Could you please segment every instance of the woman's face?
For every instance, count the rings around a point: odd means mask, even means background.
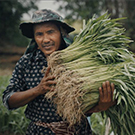
[[[57,51],[59,49],[61,42],[61,36],[60,32],[58,28],[54,23],[50,22],[44,22],[46,23],[36,24],[34,26],[34,37],[39,49],[43,52],[46,57],[55,51]]]

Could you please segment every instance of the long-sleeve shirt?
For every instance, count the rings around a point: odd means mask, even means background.
[[[10,109],[9,106],[8,101],[11,96],[16,92],[21,91],[25,91],[34,87],[38,85],[43,77],[45,75],[41,72],[43,68],[43,67],[47,67],[47,63],[46,58],[43,53],[39,50],[36,50],[35,52],[23,55],[17,63],[12,75],[12,78],[10,79],[10,83],[7,87],[3,94],[3,102],[5,106],[9,109]],[[26,117],[32,121],[30,122],[37,122],[37,121],[49,123],[54,122],[62,121],[62,118],[56,113],[56,109],[54,105],[45,98],[44,95],[40,95],[30,102],[28,104],[26,108],[25,113]],[[32,123],[30,123],[26,134],[37,135],[35,134],[39,135],[43,133],[45,135],[53,135],[53,134],[49,128],[45,128],[40,126],[35,125]],[[85,135],[89,135],[91,134],[91,130],[89,125],[87,121],[87,119],[86,118],[81,126],[77,128],[80,130],[78,134]],[[87,123],[87,127],[86,125]]]

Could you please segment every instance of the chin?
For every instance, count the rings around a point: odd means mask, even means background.
[[[52,53],[56,50],[44,53],[46,57],[52,54]]]

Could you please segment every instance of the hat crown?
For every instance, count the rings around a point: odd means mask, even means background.
[[[56,13],[53,11],[45,9],[42,10],[39,10],[34,13],[32,17],[32,21],[36,23],[37,22],[39,22],[42,21],[40,22],[53,20],[60,21],[61,21],[62,23],[63,19],[58,13]]]
[[[75,29],[66,23],[64,21],[63,17],[62,17],[57,13],[54,12],[54,11],[47,9],[42,9],[44,10],[39,10],[34,13],[33,14],[32,18],[29,22],[25,22],[21,23],[19,28],[20,28],[23,35],[29,38],[34,38],[33,31],[33,24],[37,24],[45,22],[53,22],[58,25],[62,27],[66,32],[67,34],[75,30]]]

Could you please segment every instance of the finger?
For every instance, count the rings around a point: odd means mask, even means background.
[[[112,102],[114,99],[114,91],[115,87],[113,83],[111,83],[112,96]]]
[[[103,92],[101,87],[99,87],[99,95],[100,93],[99,98],[101,102],[103,98]]]
[[[47,77],[49,73],[51,68],[49,67],[48,67],[45,73],[45,77]]]
[[[53,76],[49,76],[45,78],[45,81],[54,80],[56,78]]]
[[[56,83],[56,81],[49,81],[44,84],[48,85],[55,85]]]
[[[48,86],[44,86],[45,93],[47,91],[51,91],[52,89],[52,88]]]
[[[106,81],[107,89],[107,100],[110,101],[112,100],[112,89],[109,81]]]
[[[111,83],[111,88],[113,93],[115,88],[115,87],[113,83]]]
[[[103,82],[102,87],[104,88],[102,89],[104,98],[107,99],[108,95],[107,90],[107,86],[106,82]]]

